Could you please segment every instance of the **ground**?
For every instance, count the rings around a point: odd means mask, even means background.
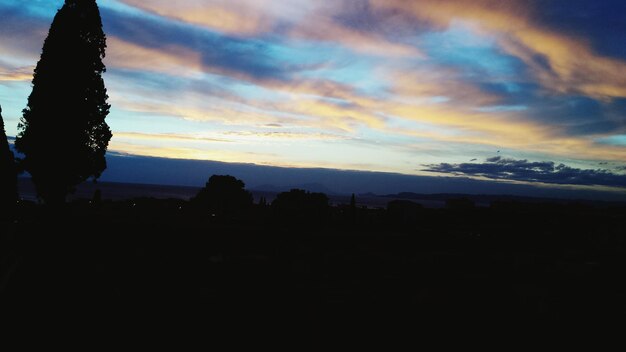
[[[333,207],[326,218],[292,221],[275,216],[270,207],[257,207],[232,217],[220,218],[201,210],[191,209],[186,201],[142,199],[94,204],[84,201],[70,203],[66,208],[53,210],[27,202],[20,204],[18,221],[4,225],[2,253],[3,285],[0,306],[5,320],[12,316],[36,316],[48,311],[130,321],[154,320],[167,316],[185,320],[198,318],[222,321],[263,321],[269,316],[287,321],[330,322],[411,320],[415,322],[538,321],[549,323],[622,319],[626,316],[626,243],[623,228],[624,208],[571,205],[501,204],[486,208],[448,209],[415,209],[397,214],[383,209],[356,209],[352,216],[348,207]]]

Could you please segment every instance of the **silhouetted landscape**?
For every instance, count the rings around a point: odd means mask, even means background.
[[[0,321],[15,324],[63,318],[89,326],[93,322],[142,326],[148,323],[184,324],[201,320],[239,328],[244,324],[263,327],[271,318],[313,333],[328,325],[403,323],[408,330],[415,325],[471,325],[520,323],[528,326],[594,323],[622,320],[626,314],[626,208],[624,167],[601,160],[608,167],[586,168],[559,163],[502,156],[500,149],[487,159],[421,164],[414,174],[305,167],[286,167],[179,159],[106,152],[114,133],[105,120],[111,108],[103,77],[106,39],[96,0],[66,0],[54,18],[32,78],[32,90],[17,126],[15,137],[7,136],[0,108]],[[481,113],[526,110],[499,106],[481,106]],[[232,63],[222,57],[223,65],[255,66],[245,61]],[[195,140],[202,137],[179,137],[163,134],[164,139]],[[277,83],[258,72],[253,80]],[[300,134],[277,133],[283,138],[301,138]],[[344,131],[354,128],[351,122],[340,126]],[[451,152],[429,150],[430,156]],[[338,86],[328,85],[324,90],[339,90]],[[451,100],[435,99],[437,105]],[[183,56],[175,49],[171,57]],[[329,137],[316,131],[316,138]],[[489,124],[501,123],[489,117]]]
[[[396,319],[416,316],[425,321],[535,321],[554,322],[575,320],[620,318],[624,311],[626,255],[626,235],[622,230],[626,206],[613,204],[552,203],[548,201],[495,200],[478,208],[470,199],[450,198],[442,208],[428,208],[408,200],[391,200],[385,208],[369,208],[356,201],[328,207],[328,197],[303,191],[282,193],[271,203],[264,200],[226,202],[231,195],[214,196],[216,203],[175,199],[139,198],[113,201],[106,198],[77,199],[51,215],[44,206],[28,201],[19,202],[16,223],[5,225],[4,236],[2,310],[19,314],[48,309],[92,316],[130,315],[137,319],[163,314],[185,318],[207,316],[231,319],[269,314],[295,320],[353,319],[358,318]]]

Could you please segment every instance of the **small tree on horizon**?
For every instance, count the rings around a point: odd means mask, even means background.
[[[92,177],[96,180],[106,168],[105,153],[112,135],[105,119],[109,112],[108,96],[101,74],[106,71],[102,60],[105,56],[106,40],[96,0],[66,0],[62,8],[57,12],[43,46],[41,57],[35,70],[32,83],[33,89],[18,127],[19,132],[15,142],[16,149],[25,155],[21,165],[31,174],[39,197],[47,204],[63,203],[67,194],[74,191],[76,185]]]
[[[1,208],[0,219],[12,219],[17,199],[17,175],[14,155],[10,149],[4,126],[4,122],[2,116],[2,109],[0,106],[0,210]]]
[[[289,223],[310,226],[317,226],[322,224],[328,220],[330,213],[329,198],[323,193],[313,193],[299,189],[293,189],[288,192],[279,193],[271,204],[274,214],[278,219]]]
[[[356,198],[354,193],[352,193],[350,201],[350,209],[349,207],[350,215],[350,220],[352,224],[355,224],[356,222]]]
[[[230,175],[212,175],[209,179],[204,188],[200,190],[196,196],[191,199],[191,203],[200,208],[209,210],[220,215],[235,215],[250,208],[253,203],[253,198],[251,193],[246,190],[244,182]]]

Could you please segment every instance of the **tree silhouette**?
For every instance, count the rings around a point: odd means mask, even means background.
[[[102,60],[105,55],[106,41],[96,0],[66,0],[64,6],[57,12],[43,46],[42,54],[34,73],[33,88],[19,125],[19,131],[15,144],[17,150],[24,154],[23,166],[32,176],[38,195],[48,204],[63,203],[67,194],[73,191],[76,185],[91,177],[98,178],[106,167],[105,153],[112,134],[105,120],[111,106],[106,102],[108,97],[101,74],[106,70]]]
[[[285,222],[303,225],[319,225],[328,219],[330,207],[328,197],[322,193],[312,193],[299,189],[293,189],[288,192],[283,192],[277,195],[271,205],[277,218]]]
[[[229,175],[212,175],[206,185],[191,201],[194,205],[200,208],[207,209],[219,215],[234,215],[249,208],[253,203],[253,199],[251,193],[245,190],[245,184],[244,182]]]
[[[2,110],[0,106],[0,208],[2,211],[0,214],[0,219],[8,219],[12,218],[17,198],[17,177],[14,156],[10,149],[4,127],[4,122],[2,116]]]

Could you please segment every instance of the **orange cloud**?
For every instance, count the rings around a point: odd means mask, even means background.
[[[417,68],[410,71],[391,70],[387,69],[383,70],[379,73],[382,79],[388,79],[391,83],[390,91],[396,96],[424,100],[435,98],[446,98],[445,100],[451,104],[469,109],[485,106],[496,105],[501,101],[500,97],[494,94],[485,92],[475,85],[465,82],[459,78],[461,74],[450,68],[440,67],[430,68]]]
[[[589,45],[577,38],[547,29],[532,20],[532,12],[541,10],[530,7],[529,1],[465,0],[424,0],[420,1],[394,0],[371,0],[370,4],[376,12],[393,11],[411,14],[418,20],[435,28],[445,29],[453,20],[463,20],[474,24],[477,33],[483,32],[495,35],[502,48],[510,54],[518,57],[531,67],[536,77],[543,86],[558,93],[576,93],[602,99],[617,97],[626,97],[626,62],[597,55]],[[200,25],[229,34],[242,35],[258,35],[270,32],[281,24],[287,23],[286,32],[291,38],[337,42],[358,52],[387,56],[422,57],[423,53],[416,47],[392,42],[374,31],[363,31],[352,29],[333,20],[333,11],[341,11],[343,2],[328,4],[281,0],[269,4],[251,0],[211,1],[192,1],[181,4],[163,0],[150,1],[124,0],[129,4],[168,17]],[[538,57],[546,59],[537,62]]]
[[[252,35],[267,32],[275,21],[272,15],[265,10],[262,3],[244,0],[218,1],[195,1],[175,2],[164,0],[143,1],[139,0],[122,0],[127,4],[153,13],[161,16],[171,18],[193,24],[200,25],[224,33],[238,35]]]
[[[626,97],[626,62],[619,60],[600,56],[594,53],[588,45],[576,39],[535,29],[516,32],[514,40],[501,40],[502,47],[510,53],[518,57],[531,67],[542,85],[559,93],[577,93],[600,99],[608,99],[616,97]],[[537,62],[537,56],[545,58],[545,62]]]
[[[31,81],[33,77],[34,66],[29,66],[23,67],[13,69],[9,69],[0,67],[0,81],[6,81],[4,82],[13,81]]]
[[[270,123],[282,124],[288,127],[313,128],[339,132],[345,136],[356,136],[357,130],[364,127],[390,135],[402,135],[442,142],[475,145],[488,145],[499,148],[506,148],[549,153],[561,156],[626,160],[626,152],[621,148],[596,145],[588,138],[563,136],[557,128],[549,128],[537,122],[528,121],[522,113],[481,113],[472,109],[480,106],[498,103],[498,98],[463,83],[448,75],[448,80],[441,79],[437,73],[418,72],[407,74],[389,72],[384,74],[394,83],[391,88],[395,97],[381,99],[359,95],[352,87],[331,81],[317,80],[304,80],[292,82],[273,80],[256,80],[254,84],[285,94],[283,101],[245,100],[235,96],[208,97],[200,93],[187,92],[169,93],[167,99],[148,95],[147,100],[136,99],[128,100],[122,95],[112,95],[117,106],[127,110],[182,118],[195,121],[212,121],[230,125],[258,126]],[[390,116],[390,119],[413,121],[432,128],[425,131],[406,128],[399,129],[390,126],[387,120],[380,116]],[[447,103],[431,103],[398,101],[396,97],[427,98],[446,94],[452,99]],[[335,98],[346,102],[346,104],[336,104],[329,102],[326,98]],[[262,132],[249,132],[248,136],[261,136]],[[279,138],[285,136],[264,134],[268,138]],[[178,104],[169,104],[170,99],[176,100]],[[444,129],[445,133],[435,132]]]
[[[151,101],[119,101],[120,105],[128,110],[148,112],[199,121],[217,121],[227,124],[259,125],[277,123],[295,127],[324,129],[345,136],[357,136],[362,127],[391,136],[407,136],[439,142],[489,146],[556,155],[564,157],[606,160],[626,160],[625,148],[595,144],[592,137],[570,137],[557,128],[530,121],[522,112],[479,112],[475,108],[499,104],[499,98],[459,79],[459,73],[448,68],[401,70],[387,69],[371,73],[389,84],[389,95],[377,98],[357,93],[356,87],[328,80],[314,79],[295,79],[288,81],[248,77],[241,73],[224,72],[209,66],[202,66],[197,53],[190,51],[177,55],[177,49],[155,52],[150,49],[129,47],[129,43],[113,40],[111,52],[121,50],[126,52],[117,57],[113,54],[112,63],[142,69],[144,60],[154,57],[156,70],[166,72],[189,66],[189,72],[204,71],[227,75],[282,94],[286,97],[278,102],[221,96],[219,104],[205,96],[186,93],[177,97],[177,104]],[[622,61],[598,56],[586,43],[542,27],[532,21],[532,9],[524,1],[477,1],[425,0],[421,2],[393,0],[371,0],[375,9],[401,10],[436,28],[444,28],[456,19],[471,23],[476,33],[493,36],[504,50],[526,62],[544,87],[558,93],[579,93],[598,98],[626,97],[626,64]],[[327,20],[320,11],[309,14],[310,22],[318,24],[318,29],[309,28],[304,24],[288,31],[292,37],[351,42],[353,46],[362,45],[361,50],[377,49],[379,37],[371,37]],[[224,23],[207,22],[197,8],[194,14],[177,13],[169,14],[160,9],[163,15],[175,17],[222,31],[242,35],[254,35],[269,30],[280,17],[268,10],[250,20],[241,28]],[[416,122],[425,128],[396,128],[385,116],[393,120]],[[127,1],[143,8],[161,9],[159,1],[151,2]],[[231,16],[245,15],[245,6],[215,2],[224,8],[241,8]],[[280,135],[265,135],[261,132],[246,132],[250,137],[284,138]],[[449,101],[430,103],[428,98],[447,97]],[[187,7],[171,4],[162,9]],[[192,2],[192,7],[203,6],[204,2]],[[546,58],[543,62],[537,62],[536,57]],[[334,103],[331,99],[337,99],[344,103]],[[380,46],[380,52],[389,48]]]
[[[146,1],[134,0],[123,0],[126,4],[166,17],[205,27],[212,30],[232,35],[245,36],[255,36],[270,33],[278,27],[284,27],[288,36],[295,39],[315,40],[338,43],[348,48],[361,53],[380,56],[410,56],[414,57],[423,55],[416,47],[397,43],[393,43],[375,33],[365,33],[342,26],[334,21],[329,13],[337,9],[338,4],[318,2],[307,2],[288,0],[275,0],[271,2],[267,2],[252,0],[238,0],[188,1],[184,3],[161,0]]]
[[[207,160],[229,162],[240,162],[245,163],[257,159],[270,160],[271,155],[265,155],[246,152],[241,152],[219,149],[201,149],[196,146],[174,147],[159,145],[148,145],[135,142],[123,142],[117,141],[114,137],[111,141],[108,148],[110,151],[135,155],[154,157],[201,160]]]
[[[164,73],[177,76],[192,76],[203,71],[200,54],[196,51],[180,47],[173,46],[164,48],[155,49],[143,47],[123,40],[113,36],[107,37],[107,55],[105,59],[107,65],[119,68],[149,71]]]
[[[317,16],[297,25],[290,33],[291,37],[296,39],[315,40],[330,42],[334,42],[360,53],[371,55],[387,57],[403,57],[422,58],[426,55],[417,48],[413,46],[390,42],[390,41],[378,34],[370,32],[364,33],[338,24],[330,20],[325,16]]]
[[[462,20],[474,23],[477,33],[483,32],[496,36],[502,48],[510,54],[518,57],[529,65],[542,85],[558,93],[579,93],[602,99],[609,99],[615,97],[626,97],[626,62],[601,56],[593,51],[589,44],[567,34],[555,32],[532,20],[533,11],[541,11],[540,8],[531,8],[528,1],[464,0],[426,0],[420,1],[388,0],[373,0],[369,2],[378,10],[398,10],[413,14],[416,19],[427,22],[436,27],[445,28],[454,20]],[[537,61],[538,56],[544,60]]]
[[[198,135],[180,134],[170,133],[152,134],[148,133],[126,132],[116,132],[114,137],[118,140],[122,139],[131,140],[163,141],[197,142],[202,142],[215,143],[213,142],[228,143],[233,141],[225,139],[214,138]]]

